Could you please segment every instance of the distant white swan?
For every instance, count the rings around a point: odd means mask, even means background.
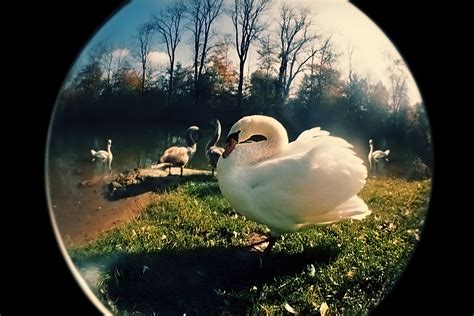
[[[206,146],[205,149],[208,160],[212,168],[212,176],[214,176],[214,171],[217,165],[217,162],[221,156],[224,151],[224,148],[216,146],[216,145],[219,140],[221,133],[221,126],[220,121],[216,119],[211,122],[211,123],[214,127],[215,128],[213,136],[209,141]]]
[[[113,158],[113,156],[111,150],[112,141],[109,138],[107,147],[107,151],[103,150],[96,151],[94,150],[90,150],[92,157],[93,155],[92,161],[98,160],[99,161],[103,163],[108,163],[108,168],[110,173],[112,171],[111,166]]]
[[[356,157],[351,145],[342,138],[329,136],[329,132],[316,128],[304,131],[295,141],[288,143],[287,132],[280,122],[268,116],[255,115],[242,118],[233,125],[228,135],[225,150],[217,165],[217,176],[220,189],[235,210],[252,220],[267,225],[271,231],[271,237],[265,252],[270,251],[277,237],[286,232],[294,232],[307,227],[330,224],[346,219],[362,219],[371,213],[366,204],[356,195],[366,183],[367,170],[360,158]]]
[[[378,169],[379,164],[385,161],[389,162],[388,157],[389,153],[390,155],[390,150],[387,150],[383,151],[379,150],[373,151],[373,142],[371,138],[369,141],[369,152],[368,156],[369,168],[369,174],[372,174],[372,169],[375,165],[376,169]]]
[[[187,165],[194,155],[196,151],[196,144],[201,136],[201,132],[197,126],[192,126],[187,129],[186,133],[186,137],[187,147],[182,147],[174,146],[167,149],[165,151],[161,157],[159,162],[164,163],[159,167],[162,169],[168,168],[169,172],[169,175],[171,175],[171,167],[180,167],[181,171],[180,175],[183,176],[183,168]]]

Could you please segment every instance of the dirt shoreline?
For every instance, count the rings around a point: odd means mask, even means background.
[[[187,175],[210,174],[209,171],[190,169],[184,169],[184,178],[179,177],[179,168],[172,168],[173,176],[168,176],[168,172],[154,168],[147,168],[108,175],[102,177],[98,176],[81,182],[76,187],[58,186],[52,190],[52,197],[53,211],[61,237],[67,247],[80,246],[84,245],[120,224],[128,222],[134,218],[148,205],[153,201],[159,199],[162,190],[179,184],[184,181]],[[125,180],[130,180],[134,183],[129,185],[136,188],[137,183],[146,178],[148,188],[144,189],[131,191],[130,196],[117,195],[118,197],[111,198],[111,192],[115,192],[117,186],[117,192],[123,192],[126,185],[121,186]]]

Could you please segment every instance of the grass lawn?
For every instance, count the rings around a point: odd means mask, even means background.
[[[164,194],[132,221],[114,229],[95,241],[83,247],[70,249],[70,255],[97,296],[116,314],[139,314],[177,315],[214,314],[224,315],[247,314],[271,315],[287,313],[292,310],[304,314],[317,314],[322,303],[328,304],[330,314],[358,314],[370,312],[393,286],[407,263],[418,240],[428,206],[431,184],[430,180],[409,182],[401,179],[370,179],[360,195],[374,213],[362,221],[349,221],[286,235],[277,243],[268,258],[255,251],[250,251],[248,246],[256,236],[268,234],[266,226],[257,224],[234,212],[220,193],[217,181],[209,176],[190,176],[186,184]]]

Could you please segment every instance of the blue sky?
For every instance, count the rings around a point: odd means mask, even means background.
[[[360,11],[351,4],[344,0],[273,0],[273,6],[267,13],[266,18],[270,24],[271,29],[276,27],[279,7],[281,3],[285,2],[309,8],[314,15],[316,30],[326,36],[331,36],[334,47],[340,55],[338,68],[345,74],[348,68],[348,58],[346,54],[349,47],[354,48],[353,61],[356,71],[374,81],[382,80],[388,87],[387,66],[387,54],[396,57],[400,57],[399,53],[390,41],[378,27]],[[75,70],[79,69],[87,60],[88,50],[100,42],[107,42],[115,45],[129,47],[133,46],[133,35],[139,25],[147,21],[153,13],[157,13],[173,0],[134,0],[123,7],[99,29],[85,48],[74,66]],[[191,53],[189,31],[178,48],[177,57],[184,65],[191,65]],[[233,32],[230,18],[225,15],[216,21],[215,28],[221,34]],[[155,40],[152,49],[154,56],[153,61],[160,65],[164,66],[166,61],[163,48]],[[413,103],[422,100],[416,85],[408,70],[409,95]],[[256,68],[257,60],[254,46],[250,53],[248,66],[250,73]],[[237,65],[237,56],[232,49],[234,64]],[[226,4],[232,0],[224,0]]]

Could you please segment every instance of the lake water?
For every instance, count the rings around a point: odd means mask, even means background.
[[[53,133],[51,141],[50,164],[52,171],[59,170],[70,177],[78,173],[90,176],[101,172],[101,164],[92,162],[91,149],[98,150],[107,150],[107,139],[112,139],[112,148],[113,158],[112,169],[118,172],[129,169],[150,167],[158,161],[166,148],[177,145],[181,146],[185,145],[185,133],[188,126],[174,126],[172,127],[153,128],[147,127],[143,128],[110,128],[106,129],[94,128],[69,128]],[[204,136],[198,141],[196,153],[188,166],[190,168],[211,170],[204,151],[206,144],[213,132],[212,128],[200,128]]]
[[[125,199],[118,201],[108,201],[105,197],[106,190],[105,186],[81,187],[80,183],[87,180],[101,178],[109,174],[106,164],[97,161],[93,162],[90,150],[106,150],[108,138],[112,140],[111,150],[113,154],[112,170],[114,174],[136,168],[146,168],[158,162],[165,149],[176,145],[181,146],[185,145],[185,132],[189,126],[156,127],[158,128],[146,127],[100,128],[66,128],[59,130],[53,130],[48,157],[48,172],[47,177],[54,214],[60,233],[67,242],[69,238],[74,242],[90,239],[92,233],[97,234],[104,227],[111,227],[118,221],[135,216],[135,212],[143,206],[143,199]],[[212,126],[208,128],[200,128],[203,135],[197,145],[197,151],[187,167],[196,169],[211,170],[204,151],[207,142],[213,134]],[[173,174],[179,174],[179,169],[174,169]]]

